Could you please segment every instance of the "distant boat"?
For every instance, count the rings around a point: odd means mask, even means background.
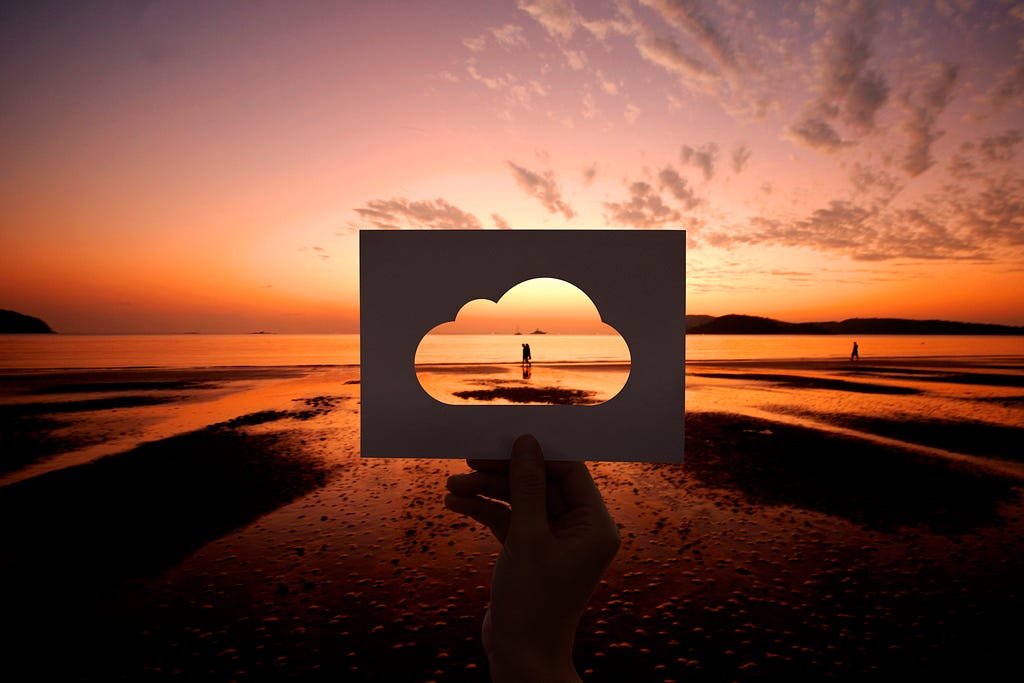
[[[522,334],[520,330],[518,324],[514,333],[516,335],[520,335]]]
[[[531,334],[536,335],[540,335],[547,334],[546,332],[538,328],[531,332]]]

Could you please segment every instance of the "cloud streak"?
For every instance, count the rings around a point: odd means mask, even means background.
[[[684,165],[690,165],[700,169],[706,180],[711,180],[714,175],[719,149],[717,144],[712,142],[701,146],[700,148],[694,148],[687,145],[683,146],[680,154],[681,160]]]
[[[1008,174],[999,178],[986,178],[977,189],[960,186],[950,186],[909,206],[891,207],[881,203],[866,206],[849,200],[833,200],[804,217],[790,220],[768,216],[758,216],[727,230],[719,229],[703,234],[702,239],[712,246],[729,249],[753,245],[807,248],[822,252],[842,253],[858,261],[884,261],[896,259],[935,260],[992,260],[1015,254],[1019,257],[1024,246],[1024,179]]]
[[[1024,140],[1011,110],[1024,104],[1024,43],[1018,37],[965,66],[936,60],[944,51],[930,49],[921,36],[939,35],[920,9],[898,11],[876,0],[830,1],[766,9],[686,0],[618,0],[605,7],[562,0],[520,0],[519,7],[534,23],[518,35],[537,49],[542,41],[564,61],[539,60],[539,78],[553,95],[542,102],[528,89],[522,102],[553,122],[571,117],[579,128],[638,132],[669,118],[683,123],[712,105],[722,122],[753,123],[769,137],[751,140],[750,128],[733,130],[742,143],[729,143],[725,133],[715,142],[679,144],[676,158],[645,157],[640,178],[625,185],[625,197],[597,197],[596,168],[605,179],[614,173],[619,160],[576,161],[584,169],[578,194],[596,199],[608,224],[641,229],[687,226],[698,243],[725,248],[754,245],[808,249],[863,261],[959,259],[984,259],[1019,248],[1020,179],[1013,165]],[[520,188],[551,212],[571,218],[586,206],[570,207],[552,173],[505,161]],[[1008,8],[974,10],[964,4],[946,21],[982,41],[1020,25],[1024,11]],[[527,74],[490,65],[480,82],[513,100],[512,88],[528,84]],[[754,170],[789,167],[814,169],[806,179],[749,177]],[[579,88],[563,99],[572,112],[558,112],[555,74]],[[949,116],[956,102],[993,106],[989,112],[967,112],[963,121]],[[964,140],[972,126],[993,128],[997,119],[1004,129]],[[660,101],[639,89],[654,83],[669,86]],[[605,57],[613,53],[634,71],[627,73]],[[743,194],[730,208],[711,201]],[[829,153],[810,161],[799,147]],[[500,42],[489,28],[488,45]],[[696,192],[706,184],[707,198]],[[636,170],[619,169],[627,178]]]
[[[678,43],[670,38],[660,37],[649,31],[642,31],[638,34],[635,45],[640,55],[650,62],[659,66],[679,76],[692,85],[705,89],[713,82],[714,74],[706,64],[684,52]]]
[[[734,174],[739,175],[744,169],[752,154],[751,149],[745,145],[740,145],[733,150],[731,158],[731,167]]]
[[[907,149],[901,162],[902,169],[911,176],[919,175],[935,165],[931,150],[932,144],[942,136],[942,132],[936,130],[937,120],[950,101],[953,88],[958,76],[959,67],[950,64],[933,67],[928,76],[917,90],[907,90],[902,97],[902,103],[907,113],[903,128],[908,140]]]
[[[697,3],[684,0],[640,0],[643,4],[656,10],[665,21],[688,36],[692,42],[704,51],[718,67],[726,71],[733,72],[737,70],[737,57],[733,46],[714,22],[701,12]]]
[[[538,173],[518,165],[511,161],[505,161],[506,165],[512,172],[518,186],[529,195],[538,199],[545,208],[551,213],[560,213],[569,221],[577,214],[562,197],[561,192],[551,172]]]
[[[701,200],[697,197],[693,189],[689,187],[687,181],[673,168],[668,166],[659,171],[658,175],[659,185],[660,189],[667,189],[674,198],[681,204],[684,209],[691,210],[695,208],[701,204]]]
[[[657,191],[649,183],[638,181],[630,184],[629,189],[630,198],[622,202],[605,202],[604,206],[607,211],[606,219],[612,226],[639,229],[650,229],[663,228],[672,224],[678,224],[682,217],[680,212],[666,205]]]
[[[404,197],[384,200],[370,200],[362,207],[354,209],[361,219],[374,228],[381,229],[481,229],[482,225],[475,216],[451,204],[442,198],[420,201],[410,201]]]
[[[519,0],[518,5],[519,9],[527,13],[547,30],[554,37],[564,40],[569,40],[582,21],[571,0]]]
[[[869,0],[842,6],[838,3],[826,3],[817,8],[816,23],[825,29],[823,35],[811,48],[817,76],[817,94],[804,108],[802,113],[788,130],[790,138],[815,149],[833,151],[840,149],[846,141],[834,125],[841,122],[853,133],[860,135],[872,132],[875,128],[875,116],[889,98],[889,85],[880,71],[871,67],[874,39],[879,27],[875,3]]]

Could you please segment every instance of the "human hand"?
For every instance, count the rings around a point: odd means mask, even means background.
[[[482,634],[494,681],[580,681],[572,662],[572,646],[576,627],[592,593],[620,545],[620,535],[584,462],[545,462],[538,440],[527,434],[516,439],[509,461],[467,461],[474,472],[449,477],[445,507],[476,520],[488,527],[503,546],[494,569],[489,606],[484,619]]]

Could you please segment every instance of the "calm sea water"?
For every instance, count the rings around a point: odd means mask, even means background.
[[[359,335],[249,335],[0,335],[0,368],[10,369],[148,367],[196,367],[304,365],[350,365],[359,363]],[[607,362],[628,360],[628,349],[617,337],[593,335],[434,335],[419,348],[418,363],[517,362],[521,357],[521,343],[530,343],[534,362],[584,361]],[[838,336],[694,335],[687,337],[686,360],[801,359],[847,358],[854,339]],[[1024,337],[940,336],[858,336],[862,361],[875,357],[927,357],[1024,356]]]

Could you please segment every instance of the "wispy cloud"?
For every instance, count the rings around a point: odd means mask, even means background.
[[[688,145],[684,145],[681,150],[681,160],[684,165],[690,165],[700,169],[706,180],[710,180],[714,175],[716,162],[719,150],[718,145],[712,142],[703,145],[699,148],[694,148]]]
[[[481,73],[477,67],[477,63],[475,59],[470,59],[466,65],[466,71],[472,79],[482,84],[489,89],[496,90],[505,86],[508,84],[508,78],[500,76],[487,76]]]
[[[908,88],[901,99],[907,115],[903,128],[908,140],[907,149],[901,162],[902,169],[912,176],[917,176],[930,168],[935,163],[931,153],[931,145],[942,136],[942,132],[936,130],[937,119],[949,103],[953,87],[957,79],[958,67],[951,64],[935,65],[919,88],[915,90]]]
[[[512,229],[510,225],[503,217],[496,213],[493,213],[491,216],[496,228],[503,230],[507,230]]]
[[[1024,178],[1008,175],[997,178],[989,178],[978,192],[951,201],[950,213],[953,222],[963,227],[969,240],[983,248],[991,248],[998,245],[1024,247]]]
[[[906,184],[884,169],[854,162],[849,173],[849,180],[855,195],[877,206],[888,205],[900,192]]]
[[[300,247],[298,251],[312,251],[314,254],[316,256],[322,260],[326,260],[330,259],[330,256],[325,248],[318,246],[312,246],[308,247]]]
[[[685,209],[690,210],[695,208],[701,204],[701,200],[696,195],[693,189],[689,187],[687,182],[674,168],[667,166],[658,172],[659,187],[663,189],[667,189],[670,193]]]
[[[641,108],[632,103],[626,104],[623,114],[624,118],[629,125],[635,124],[641,113]]]
[[[548,87],[536,79],[521,79],[513,74],[507,73],[499,75],[489,76],[480,71],[476,58],[472,57],[467,60],[465,66],[466,72],[471,79],[482,84],[488,89],[500,93],[504,98],[506,105],[513,105],[526,110],[533,110],[535,99],[546,97],[549,93]]]
[[[563,51],[569,66],[575,71],[579,71],[585,68],[587,64],[587,60],[586,53],[580,50],[567,50],[569,49]]]
[[[618,94],[619,90],[618,84],[613,80],[605,76],[605,75],[602,71],[598,70],[595,74],[600,89],[607,94],[613,96]]]
[[[596,176],[597,172],[597,164],[593,163],[583,169],[582,174],[583,181],[585,185],[590,185],[594,180]]]
[[[828,3],[817,6],[815,19],[818,26],[825,30],[822,36],[810,49],[816,66],[817,94],[804,108],[797,120],[788,130],[790,138],[813,148],[834,151],[843,146],[843,137],[834,125],[839,121],[858,135],[874,131],[876,113],[889,99],[889,85],[881,72],[871,66],[874,40],[880,26],[875,3],[871,0],[848,4]]]
[[[979,149],[984,159],[989,162],[1007,162],[1012,160],[1017,152],[1017,147],[1024,138],[1020,130],[1011,130],[1006,133],[983,137],[979,145]]]
[[[522,27],[512,22],[496,28],[491,28],[482,34],[465,38],[462,41],[463,45],[472,52],[481,53],[486,49],[489,40],[498,46],[506,50],[528,45]]]
[[[798,121],[787,129],[787,138],[802,143],[809,147],[826,151],[835,151],[846,145],[838,133],[827,120],[818,115],[808,112],[803,115]]]
[[[664,139],[679,150],[677,158],[660,159],[643,149],[645,167],[619,198],[594,196],[597,168],[606,176],[616,170],[617,159],[576,160],[581,182],[571,208],[551,173],[505,162],[521,188],[552,212],[574,217],[587,198],[599,202],[608,223],[636,228],[685,227],[705,246],[765,245],[813,250],[865,261],[991,258],[1019,247],[1020,173],[1014,168],[1024,137],[1009,110],[1024,104],[1024,41],[1005,43],[1005,35],[1024,14],[1007,6],[982,10],[961,2],[937,30],[924,21],[935,16],[913,8],[895,9],[876,0],[830,1],[774,7],[680,0],[616,0],[609,4],[588,4],[566,0],[520,0],[525,29],[510,32],[544,52],[532,71],[510,70],[497,54],[469,55],[472,77],[513,104],[590,131],[624,129],[623,123],[656,127],[664,118],[681,124],[708,105],[742,123],[752,122],[769,134],[764,140],[751,138],[750,128],[732,130],[741,143],[688,142],[669,131]],[[921,37],[940,33],[955,25],[978,41],[1000,34],[1001,45],[976,61],[964,56],[964,66],[934,61],[944,51],[930,48]],[[769,165],[809,163],[797,148],[784,149],[786,141],[837,156],[814,159],[814,179],[748,177],[736,182],[711,184],[721,176],[757,173]],[[997,105],[983,114],[966,113],[963,121],[949,116],[958,97],[961,104]],[[740,196],[733,209],[713,203],[716,196]],[[563,88],[556,76],[573,84],[565,98],[547,96]],[[489,47],[501,44],[492,28],[483,34]],[[650,83],[658,83],[660,98],[643,94]],[[998,121],[1006,131],[983,130]],[[709,185],[706,198],[697,190]]]
[[[550,34],[563,40],[569,40],[582,20],[571,0],[519,0],[518,7],[532,17],[546,29]]]
[[[604,205],[607,210],[606,219],[611,225],[642,229],[663,228],[667,225],[680,223],[681,217],[680,212],[666,205],[659,194],[650,184],[640,181],[630,183],[629,190],[630,198],[622,202],[605,202]]]
[[[1016,63],[1001,73],[999,78],[986,95],[986,99],[997,107],[1001,107],[1011,102],[1020,102],[1024,97],[1024,56],[1018,56]]]
[[[751,149],[746,145],[740,145],[733,149],[731,157],[731,167],[734,174],[738,175],[743,171],[752,154]]]
[[[583,108],[581,113],[584,119],[592,119],[596,117],[598,113],[595,97],[589,92],[583,95],[582,102]]]
[[[736,51],[724,34],[710,18],[701,12],[699,3],[686,0],[641,0],[642,4],[652,7],[670,24],[687,35],[693,43],[703,50],[719,68],[728,71],[735,71],[737,67]]]
[[[651,63],[658,65],[682,78],[689,84],[703,90],[709,86],[714,79],[714,74],[708,66],[698,59],[686,53],[677,42],[670,38],[660,37],[647,29],[638,33],[635,44],[639,54]]]
[[[480,52],[484,50],[486,46],[486,38],[483,36],[472,37],[463,39],[463,45],[473,52]]]
[[[475,216],[451,204],[442,198],[420,201],[412,201],[404,198],[369,200],[363,207],[354,209],[361,219],[373,227],[380,229],[481,229],[481,223]]]
[[[971,140],[962,142],[951,156],[948,165],[950,173],[955,177],[962,180],[981,177],[985,171],[991,171],[994,167],[1013,161],[1017,154],[1019,145],[1024,138],[1019,130],[1011,130],[1003,133],[987,136],[975,141]]]
[[[1020,37],[1024,28],[1024,6],[1017,4],[1008,10],[1006,20],[1007,24],[1015,27],[1018,36],[1013,63],[1001,71],[993,84],[984,96],[986,101],[998,108],[1011,104],[1019,105],[1024,104],[1024,38]]]
[[[491,29],[490,32],[497,44],[504,48],[509,49],[516,47],[524,47],[528,44],[525,38],[522,27],[516,24],[510,23],[498,28]]]
[[[802,218],[788,219],[772,216],[755,216],[745,224],[703,233],[702,239],[710,245],[729,249],[747,245],[764,245],[808,248],[816,251],[841,253],[860,261],[961,259],[992,260],[1006,254],[1019,254],[1024,242],[1024,180],[1009,173],[1003,177],[983,179],[980,189],[949,185],[909,206],[886,206],[885,202],[862,203],[845,200],[833,200]],[[875,176],[873,181],[892,195],[900,185],[890,178]]]
[[[538,199],[550,213],[561,213],[568,221],[576,215],[574,210],[562,198],[560,189],[550,171],[539,173],[530,170],[518,165],[511,161],[506,161],[506,165],[510,168],[517,183],[526,193]]]

